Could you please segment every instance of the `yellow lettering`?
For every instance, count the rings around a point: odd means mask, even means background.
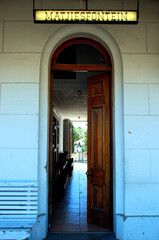
[[[106,16],[105,21],[109,21],[109,16],[110,12],[105,12],[105,18]]]
[[[112,12],[112,21],[116,21],[116,12]]]
[[[61,12],[60,15],[61,13],[61,20],[65,20],[65,12]]]
[[[81,20],[85,20],[85,12],[81,12],[80,17],[81,15]]]
[[[79,12],[75,12],[75,20],[79,20]]]
[[[121,13],[121,21],[127,21],[127,12],[123,13],[122,11]]]
[[[87,12],[87,20],[90,21],[91,19],[91,12]]]
[[[45,20],[49,21],[52,20],[52,12],[45,12]]]
[[[93,21],[97,21],[96,12],[92,12],[92,19]]]
[[[71,20],[75,20],[74,13],[75,12],[71,12],[70,19]]]
[[[94,22],[98,21],[101,22],[120,22],[124,23],[128,22],[137,23],[138,20],[137,15],[137,11],[99,11],[91,10],[93,11],[75,10],[77,11],[69,10],[45,10],[39,11],[38,9],[35,13],[35,22],[41,21],[50,22],[65,21],[69,22],[69,21]]]
[[[54,18],[55,21],[59,21],[60,17],[59,16],[59,12],[56,12]]]
[[[104,16],[103,12],[98,12],[98,20],[103,21],[104,21]]]

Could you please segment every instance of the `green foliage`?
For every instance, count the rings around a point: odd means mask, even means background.
[[[75,142],[79,140],[84,139],[84,143],[83,150],[86,151],[87,151],[87,130],[85,129],[83,129],[80,127],[75,128],[72,123],[72,152],[74,152],[74,150]]]
[[[87,141],[88,135],[87,130],[85,130],[84,135],[84,142],[83,151],[86,152],[87,152]]]
[[[72,154],[74,152],[74,148],[75,136],[75,128],[71,122],[72,128]]]

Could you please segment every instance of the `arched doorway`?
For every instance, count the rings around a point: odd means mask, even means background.
[[[113,226],[112,220],[113,218],[113,153],[113,141],[112,143],[113,135],[113,113],[112,108],[113,104],[112,89],[112,67],[111,60],[107,51],[100,43],[90,38],[78,37],[79,38],[70,39],[61,44],[55,51],[52,57],[51,66],[50,90],[49,127],[50,125],[49,134],[49,211],[51,214],[53,198],[56,193],[52,191],[52,185],[53,181],[56,181],[57,174],[54,170],[56,165],[59,160],[57,156],[57,149],[56,152],[56,158],[53,152],[54,141],[53,130],[53,88],[54,79],[59,77],[60,74],[66,79],[71,77],[73,73],[85,72],[89,73],[87,93],[88,95],[88,107],[87,111],[88,115],[88,169],[87,173],[88,179],[87,193],[88,197],[87,207],[88,213],[87,218],[88,222],[93,223],[112,230]]]
[[[113,101],[113,151],[113,220],[114,218],[113,231],[119,239],[123,229],[123,219],[122,217],[125,213],[125,206],[124,202],[125,196],[124,151],[124,132],[123,89],[123,68],[121,51],[116,41],[110,33],[101,27],[95,25],[73,24],[71,25],[65,25],[59,28],[54,32],[51,35],[46,42],[41,55],[39,78],[40,79],[39,92],[39,134],[38,157],[38,214],[36,223],[32,231],[33,239],[37,239],[37,240],[45,238],[48,231],[48,176],[49,170],[48,155],[49,143],[48,139],[49,133],[49,89],[51,57],[61,43],[73,37],[84,37],[94,39],[105,47],[108,51],[111,57],[112,63]]]

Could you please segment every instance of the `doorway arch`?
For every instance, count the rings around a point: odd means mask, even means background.
[[[112,76],[114,88],[114,103],[113,107],[114,137],[113,135],[114,143],[113,149],[114,163],[113,169],[114,175],[113,198],[114,208],[114,231],[116,234],[117,228],[118,215],[124,214],[124,181],[125,183],[124,174],[124,126],[123,103],[123,70],[121,54],[118,45],[112,36],[102,28],[95,25],[65,25],[52,34],[45,44],[41,57],[40,70],[40,89],[39,96],[40,100],[39,111],[39,138],[38,161],[39,196],[38,207],[38,219],[32,233],[35,239],[42,239],[46,236],[48,228],[48,166],[49,122],[49,110],[48,106],[49,102],[49,88],[50,68],[51,56],[58,46],[63,42],[71,38],[80,37],[84,37],[96,40],[98,42],[106,48],[111,57],[113,70],[112,72]]]
[[[113,173],[112,169],[113,163],[113,130],[113,123],[112,118],[113,114],[112,109],[112,82],[111,80],[112,66],[110,57],[106,49],[98,42],[92,39],[83,37],[78,37],[76,38],[70,39],[61,44],[54,52],[51,62],[51,72],[49,97],[50,101],[49,120],[49,214],[50,224],[52,228],[55,221],[51,221],[53,213],[54,205],[53,203],[56,196],[64,191],[63,187],[67,173],[64,166],[63,170],[60,173],[56,171],[56,165],[59,164],[59,145],[59,134],[56,138],[56,131],[53,130],[56,122],[57,122],[54,117],[54,104],[59,111],[64,111],[60,108],[63,106],[66,110],[68,106],[66,98],[61,106],[58,105],[58,101],[53,100],[54,93],[55,82],[56,80],[60,81],[60,77],[66,81],[72,79],[77,82],[82,80],[76,73],[81,74],[82,71],[84,75],[80,77],[84,79],[85,84],[88,88],[87,91],[88,101],[87,105],[88,127],[88,143],[87,176],[87,219],[88,223],[92,223],[98,226],[104,227],[112,231],[113,221],[112,213],[113,199]],[[61,152],[68,151],[68,158],[71,158],[70,142],[68,139],[66,144],[70,148],[64,147]],[[62,96],[59,98],[64,97],[64,92],[67,92],[67,88],[63,88]],[[76,98],[71,104],[72,109],[76,100]],[[68,82],[66,86],[70,86]],[[64,117],[68,118],[68,115]]]

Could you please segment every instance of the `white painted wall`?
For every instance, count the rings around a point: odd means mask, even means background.
[[[124,239],[159,239],[159,231],[157,226],[159,213],[159,193],[157,189],[159,188],[159,179],[156,174],[159,164],[159,146],[158,142],[159,126],[159,113],[158,109],[159,99],[159,47],[158,43],[159,35],[159,1],[141,1],[141,20],[142,32],[139,32],[133,42],[139,46],[142,45],[138,52],[136,48],[133,48],[123,52],[124,74],[124,97],[125,119],[125,213],[128,217],[124,223]],[[135,236],[130,234],[130,232],[135,232]]]
[[[28,54],[11,54],[1,53],[0,56],[0,123],[0,130],[1,134],[0,141],[0,164],[1,170],[0,179],[1,181],[6,180],[12,181],[19,180],[37,181],[38,152],[38,134],[39,92],[38,77],[40,57],[35,55],[31,56]]]
[[[125,141],[125,179],[125,196],[124,205],[126,218],[123,218],[123,212],[119,211],[116,220],[117,237],[122,240],[130,240],[151,239],[155,240],[159,238],[159,231],[157,227],[159,212],[159,143],[158,139],[159,133],[159,35],[159,2],[156,0],[140,0],[139,25],[102,25],[101,27],[113,36],[119,46],[123,58],[124,88]],[[61,25],[34,24],[32,16],[32,0],[1,0],[0,3],[0,170],[0,181],[38,181],[38,131],[39,127],[38,123],[39,111],[39,77],[41,53],[49,38],[56,30],[61,28]],[[135,1],[129,0],[101,1],[89,0],[89,8],[127,9],[136,7]],[[79,7],[79,1],[70,0],[68,3],[73,8]],[[54,1],[55,6],[57,7],[68,7],[65,0],[62,5],[59,1]],[[51,8],[51,0],[47,1],[42,0],[42,4],[48,3]],[[37,6],[40,6],[41,1],[37,1]]]

